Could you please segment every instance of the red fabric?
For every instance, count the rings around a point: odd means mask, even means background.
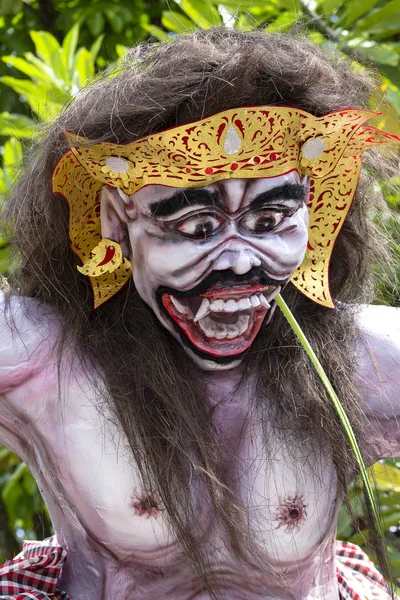
[[[67,553],[57,542],[57,538],[54,536],[41,542],[33,541],[27,541],[23,543],[23,551],[12,560],[5,562],[0,568],[0,600],[72,600],[65,592],[57,591],[57,585]]]
[[[367,555],[357,546],[351,543],[338,541],[336,544],[336,569],[339,592],[341,600],[388,600],[392,599],[391,589],[386,582]],[[394,600],[398,599],[398,595],[393,595]]]

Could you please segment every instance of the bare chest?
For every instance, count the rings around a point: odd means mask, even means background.
[[[55,387],[47,385],[47,419],[38,419],[35,424],[52,465],[48,469],[56,471],[60,488],[48,490],[53,496],[58,494],[70,503],[80,524],[97,543],[118,560],[131,560],[137,564],[157,566],[175,562],[180,551],[156,490],[145,490],[131,452],[124,437],[106,409],[99,409],[96,394],[84,377],[70,378],[64,385],[64,402],[59,406]],[[243,396],[220,402],[214,412],[219,437],[218,450],[228,482],[243,505],[249,530],[269,562],[279,565],[305,560],[331,531],[336,507],[335,499],[336,491],[334,472],[328,456],[321,451],[318,455],[305,444],[296,445],[272,427],[266,437],[256,416],[249,413],[249,399]],[[208,503],[204,503],[200,488],[195,497],[201,522],[197,524],[199,535],[215,540],[221,535]],[[43,488],[50,487],[49,482],[42,481]],[[54,496],[55,505],[62,500]],[[42,476],[46,477],[46,469],[42,469]]]

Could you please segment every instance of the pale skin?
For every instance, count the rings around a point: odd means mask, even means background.
[[[293,173],[268,180],[234,180],[207,187],[203,196],[188,195],[193,202],[184,204],[176,189],[150,185],[128,199],[111,190],[104,190],[101,211],[103,235],[121,243],[125,255],[132,260],[134,282],[139,294],[200,367],[207,371],[204,378],[221,436],[220,441],[232,488],[240,494],[256,543],[276,572],[264,574],[249,566],[246,573],[227,551],[222,530],[199,493],[199,535],[210,542],[210,557],[222,597],[231,600],[338,599],[333,548],[338,507],[334,470],[327,452],[311,458],[306,448],[288,447],[269,432],[275,460],[267,462],[261,440],[261,426],[249,408],[253,393],[251,380],[237,394],[234,390],[240,373],[240,353],[250,344],[259,320],[273,318],[272,309],[260,300],[261,294],[271,307],[273,293],[302,261],[307,243],[307,182]],[[0,349],[1,441],[19,454],[30,466],[42,489],[61,543],[68,548],[68,558],[60,586],[76,600],[154,600],[207,600],[197,577],[189,571],[158,499],[146,496],[121,431],[96,406],[96,393],[76,357],[65,353],[61,370],[60,397],[57,363],[53,345],[60,327],[58,317],[29,299],[27,312],[21,311],[21,299],[13,299],[11,309],[20,330],[17,335],[3,318],[0,323]],[[360,311],[359,320],[362,336],[358,341],[358,381],[366,414],[387,440],[385,447],[376,430],[371,430],[371,462],[400,452],[400,434],[397,423],[400,413],[400,318],[396,309],[369,307]],[[216,273],[211,287],[203,291],[200,284]],[[200,293],[187,300],[185,294],[200,285]],[[205,297],[210,302],[203,307],[204,315],[194,321]],[[273,409],[277,399],[266,397],[263,401]],[[258,278],[245,281],[255,270]],[[238,304],[247,298],[251,306]],[[217,284],[220,273],[224,284]]]
[[[296,171],[268,179],[248,180],[225,180],[200,189],[184,190],[162,186],[147,186],[129,198],[110,189],[104,190],[102,209],[102,235],[125,244],[124,250],[133,261],[135,286],[142,299],[151,307],[160,321],[183,345],[185,349],[200,366],[213,370],[235,366],[240,362],[240,354],[250,346],[270,308],[273,297],[287,282],[290,276],[303,260],[307,242],[308,215],[305,201],[308,193],[308,182],[306,178],[302,181]],[[203,287],[210,276],[218,280],[197,294],[195,289]],[[221,273],[232,275],[234,281],[219,279]],[[127,231],[127,240],[123,242],[123,231]]]

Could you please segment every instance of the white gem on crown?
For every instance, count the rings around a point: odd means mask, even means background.
[[[242,143],[240,138],[237,132],[231,124],[228,129],[226,137],[224,143],[224,150],[226,154],[231,155],[237,153],[241,148]]]
[[[119,157],[110,157],[105,161],[105,165],[112,171],[119,174],[125,173],[129,170],[129,166],[128,162],[124,159]]]
[[[309,160],[314,160],[320,157],[323,152],[324,152],[325,148],[325,143],[323,139],[319,137],[319,138],[310,139],[303,145],[302,150],[302,156]]]

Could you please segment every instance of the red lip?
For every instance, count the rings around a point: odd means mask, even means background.
[[[165,293],[162,297],[162,302],[165,309],[169,315],[195,348],[204,354],[217,358],[233,356],[241,354],[251,346],[261,327],[263,321],[268,311],[265,307],[261,306],[249,311],[250,319],[248,327],[244,333],[232,339],[221,339],[206,337],[198,324],[193,321],[188,315],[179,315],[176,310],[169,295]],[[232,288],[216,289],[203,294],[201,297],[211,297],[216,300],[219,297],[230,298],[259,293],[268,289],[264,286],[259,285],[255,286],[243,286],[233,289]]]
[[[259,284],[251,286],[233,286],[228,288],[226,287],[218,287],[212,288],[204,294],[201,294],[201,297],[206,298],[211,298],[216,299],[221,297],[226,298],[233,298],[241,296],[247,296],[252,294],[261,293],[271,293],[277,286],[267,286]]]

